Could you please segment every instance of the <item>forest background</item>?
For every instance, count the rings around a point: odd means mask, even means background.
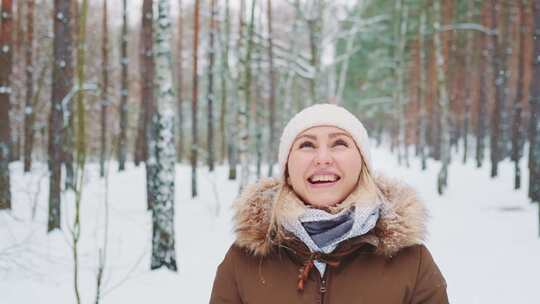
[[[2,0],[0,19],[0,212],[11,218],[18,204],[27,204],[27,220],[39,223],[40,197],[46,198],[44,232],[64,231],[72,255],[75,298],[80,302],[79,280],[82,204],[93,169],[97,171],[107,192],[110,173],[144,169],[145,205],[151,215],[151,268],[177,270],[175,235],[175,192],[188,193],[193,199],[217,187],[201,186],[200,176],[219,169],[239,190],[262,177],[276,175],[277,138],[286,122],[306,105],[323,102],[339,104],[356,114],[369,130],[374,146],[386,147],[385,153],[392,153],[400,166],[437,172],[425,187],[433,187],[443,198],[453,180],[470,178],[452,174],[450,163],[461,163],[475,170],[487,169],[491,178],[498,179],[501,164],[512,164],[511,188],[525,193],[532,204],[540,201],[540,0],[346,0],[340,1],[318,0],[128,0],[118,1],[96,0]],[[29,176],[40,177],[32,182],[41,185],[30,202],[17,201],[12,190]],[[96,280],[96,298],[99,302],[107,240],[106,235],[100,244]],[[109,205],[105,204],[103,225],[107,227]],[[183,183],[174,182],[180,172],[187,177]],[[0,257],[9,250],[10,246],[0,247]],[[70,213],[62,212],[64,204],[70,206]]]

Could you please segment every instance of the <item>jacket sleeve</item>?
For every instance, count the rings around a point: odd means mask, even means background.
[[[417,277],[411,304],[445,304],[449,303],[446,288],[447,287],[445,279],[434,261],[430,253],[426,247],[422,245],[423,246],[419,246],[419,264]]]
[[[239,253],[235,252],[239,249],[232,245],[226,254],[222,263],[218,266],[216,275],[214,281],[210,300],[210,304],[242,304],[238,289],[235,270],[235,256]]]

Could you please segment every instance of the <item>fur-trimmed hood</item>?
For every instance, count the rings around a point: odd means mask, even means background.
[[[426,233],[427,210],[414,189],[402,182],[379,175],[375,178],[375,182],[384,197],[380,216],[373,233],[376,239],[376,253],[385,256],[392,256],[403,248],[422,243],[425,239]],[[259,256],[266,256],[271,250],[275,240],[269,230],[272,220],[272,216],[279,216],[288,211],[274,210],[276,199],[283,187],[279,179],[263,179],[257,183],[246,187],[234,203],[235,215],[233,220],[236,237],[235,244],[240,247],[246,249],[254,255]],[[353,205],[358,202],[352,201]],[[358,192],[357,188],[353,193]],[[278,199],[283,199],[281,195]]]

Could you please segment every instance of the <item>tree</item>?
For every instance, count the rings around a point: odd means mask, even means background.
[[[0,19],[0,66],[2,67],[0,70],[0,209],[11,209],[10,176],[9,166],[10,158],[11,135],[9,111],[10,113],[10,100],[12,92],[10,79],[12,68],[13,46],[12,35],[13,19],[12,15],[13,9],[13,4],[11,0],[2,0]]]
[[[34,0],[28,0],[27,5],[27,19],[25,60],[26,72],[26,89],[25,102],[24,119],[25,117],[24,126],[25,130],[24,137],[24,172],[30,172],[32,161],[32,151],[34,140],[34,123],[35,115],[33,105],[34,83],[34,71],[33,58],[34,39],[33,35],[34,21]]]
[[[71,19],[70,0],[55,0],[54,5],[54,26],[53,55],[54,61],[52,77],[52,98],[49,126],[49,162],[50,170],[49,197],[49,207],[48,230],[60,229],[61,174],[63,137],[64,113],[67,103],[71,102],[68,95],[73,86],[72,45],[71,30],[70,25]]]
[[[450,160],[450,143],[449,120],[449,101],[445,77],[445,63],[447,59],[443,54],[443,47],[441,41],[441,33],[437,33],[440,29],[441,22],[440,21],[441,15],[440,4],[439,0],[435,0],[433,10],[434,18],[434,31],[435,29],[434,40],[435,52],[437,67],[438,104],[441,110],[440,122],[441,128],[440,132],[441,136],[441,156],[442,166],[439,172],[437,185],[438,193],[442,194],[447,186],[448,172],[448,167]]]
[[[521,171],[519,163],[523,155],[524,131],[522,120],[522,116],[525,90],[526,90],[524,82],[525,56],[526,51],[525,44],[526,37],[527,23],[525,12],[525,4],[523,0],[520,0],[518,5],[519,7],[519,16],[518,35],[519,53],[517,74],[518,78],[517,83],[517,91],[513,105],[512,116],[512,149],[511,158],[514,163],[514,168],[515,172],[514,179],[514,189],[519,189],[521,186]]]
[[[177,158],[177,161],[182,161],[184,157],[184,144],[185,140],[184,131],[183,124],[184,126],[184,112],[183,108],[184,102],[183,103],[184,85],[184,74],[183,39],[184,35],[183,24],[184,15],[183,13],[182,0],[179,0],[178,3],[179,8],[178,19],[177,58],[177,86],[178,128]]]
[[[76,36],[76,51],[77,61],[76,70],[77,76],[75,89],[77,90],[76,95],[77,118],[76,139],[76,166],[73,190],[75,191],[75,212],[73,226],[71,233],[73,242],[72,247],[74,262],[74,287],[77,303],[80,304],[81,302],[79,287],[79,244],[81,233],[81,226],[80,217],[82,194],[84,182],[86,157],[85,114],[84,92],[83,90],[85,79],[86,45],[86,23],[88,11],[88,0],[83,0],[80,10],[75,5],[75,11],[77,12],[78,20],[76,20],[78,32]]]
[[[247,44],[245,47],[245,54],[241,57],[240,61],[243,70],[241,73],[239,90],[240,104],[238,115],[239,115],[239,137],[240,141],[239,146],[239,158],[241,166],[240,185],[239,189],[243,189],[248,184],[250,176],[249,143],[249,132],[250,128],[249,111],[252,95],[251,85],[252,81],[252,74],[251,65],[253,46],[254,20],[256,1],[253,0],[251,4],[251,9],[247,37]]]
[[[537,85],[540,81],[540,0],[534,0],[533,4],[534,24],[534,30],[532,31],[534,35],[533,76],[530,87],[530,105],[531,113],[529,129],[529,159],[528,166],[530,171],[529,176],[529,196],[533,202],[540,204],[540,86]],[[540,207],[539,209],[539,223],[540,221]]]
[[[141,104],[139,112],[139,119],[135,150],[135,163],[137,164],[142,161],[147,161],[148,157],[148,146],[149,126],[152,115],[154,101],[153,86],[154,64],[152,51],[153,45],[153,37],[152,20],[153,16],[152,7],[153,0],[144,0],[142,8],[142,18],[141,22],[142,26],[141,34],[140,55],[140,68]],[[147,179],[149,173],[147,168]]]
[[[107,150],[107,127],[108,97],[108,87],[109,83],[108,78],[109,74],[108,65],[108,23],[107,0],[103,0],[103,4],[102,27],[102,77],[101,100],[100,106],[101,110],[101,120],[100,153],[100,176],[104,178],[105,172],[105,162]]]
[[[209,37],[208,56],[208,60],[207,105],[208,103],[207,114],[207,163],[210,171],[214,171],[214,120],[213,116],[214,98],[214,72],[215,50],[216,20],[215,22],[216,14],[216,5],[215,0],[210,0],[210,14]]]
[[[491,35],[493,52],[493,56],[495,73],[493,74],[495,87],[495,106],[493,110],[493,118],[491,126],[490,151],[491,161],[491,176],[494,177],[498,175],[498,163],[503,160],[506,154],[506,146],[508,124],[506,103],[507,95],[508,70],[507,63],[508,53],[511,46],[508,42],[510,36],[507,29],[510,22],[510,18],[509,9],[503,5],[500,1],[491,0],[492,10],[491,19],[493,30],[497,31],[497,35]]]
[[[127,55],[128,39],[128,27],[127,4],[126,0],[123,0],[122,21],[123,19],[121,38],[121,58],[120,62],[121,68],[121,89],[120,94],[121,98],[120,105],[120,134],[118,144],[118,152],[119,170],[121,171],[125,169],[125,164],[127,153],[127,135],[128,121],[127,104],[129,92],[128,75],[128,66],[129,60]]]
[[[197,196],[197,164],[198,142],[198,120],[197,116],[198,108],[198,60],[199,38],[199,26],[200,4],[200,0],[195,0],[194,24],[193,45],[193,66],[192,97],[192,107],[191,111],[192,129],[191,162],[191,189],[192,197]]]
[[[274,156],[278,154],[277,153],[275,148],[276,138],[275,116],[276,112],[276,105],[275,96],[276,84],[275,86],[276,79],[274,67],[274,54],[273,49],[272,26],[272,4],[271,0],[267,0],[267,5],[268,49],[269,73],[270,90],[269,101],[269,140],[268,144],[269,150],[269,162],[268,175],[270,178],[273,174],[273,168],[276,161]]]
[[[172,62],[170,46],[171,34],[171,24],[169,15],[170,5],[168,0],[158,0],[158,12],[156,22],[155,51],[156,73],[155,85],[157,92],[157,97],[155,118],[157,126],[156,151],[156,166],[155,183],[158,191],[152,206],[153,224],[152,253],[151,269],[156,269],[164,266],[173,271],[177,270],[175,246],[174,216],[175,172],[176,155],[175,142],[175,113],[176,105],[173,91],[172,68]]]

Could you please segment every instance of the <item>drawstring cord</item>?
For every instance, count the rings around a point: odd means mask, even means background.
[[[314,261],[317,260],[323,262],[332,267],[338,267],[340,263],[339,261],[327,261],[327,260],[323,258],[321,253],[315,252],[317,253],[312,253],[309,258],[299,270],[297,289],[299,291],[303,291],[304,289],[305,282],[314,266]]]

